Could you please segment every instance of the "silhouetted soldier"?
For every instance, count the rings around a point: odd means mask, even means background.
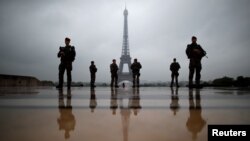
[[[172,71],[171,78],[172,78],[171,83],[171,87],[173,87],[174,80],[175,78],[176,83],[176,87],[179,87],[178,83],[178,79],[179,73],[178,72],[180,68],[180,66],[178,62],[176,62],[176,58],[174,58],[173,60],[173,64],[172,62],[170,66],[171,73]]]
[[[94,63],[94,61],[91,61],[91,64],[89,68],[90,72],[91,81],[90,84],[92,88],[96,87],[95,84],[96,75],[97,69]]]
[[[58,109],[59,107],[60,116],[57,120],[59,126],[59,130],[65,130],[65,135],[64,133],[65,139],[68,139],[70,137],[70,133],[69,132],[74,130],[76,122],[75,118],[72,112],[71,99],[71,92],[69,89],[67,92],[67,99],[66,104],[65,106],[63,91],[61,88],[59,91],[59,105]]]
[[[89,108],[90,108],[92,113],[93,113],[95,108],[96,108],[97,104],[95,92],[95,89],[91,88],[90,93],[91,91],[90,95],[90,99]]]
[[[115,83],[115,87],[118,88],[118,82],[117,84],[118,78],[118,73],[117,75],[118,69],[118,65],[117,67],[116,60],[114,59],[111,61],[114,63],[110,64],[111,79],[111,85],[109,86],[113,87],[114,82]]]
[[[134,58],[134,61],[130,68],[131,68],[133,75],[133,86],[134,88],[137,84],[137,87],[139,87],[139,80],[140,74],[140,70],[142,67],[139,61],[138,63],[136,58],[135,60]]]
[[[189,92],[189,112],[190,114],[188,119],[186,123],[187,129],[192,133],[192,137],[194,141],[197,137],[197,134],[202,131],[202,130],[206,124],[206,121],[203,119],[202,114],[201,100],[200,95],[200,90],[198,89],[196,89],[195,99],[194,97],[193,94],[193,89],[190,89]]]
[[[67,86],[69,90],[71,86],[72,77],[71,79],[72,63],[75,59],[75,55],[76,55],[74,46],[71,46],[70,44],[70,40],[69,38],[65,38],[65,42],[66,46],[64,47],[60,47],[59,50],[58,55],[57,53],[58,58],[61,58],[61,62],[59,66],[59,85],[56,87],[60,89],[63,87],[63,78],[65,70],[67,71]]]
[[[193,87],[193,79],[194,71],[196,74],[195,80],[196,82],[196,87],[200,87],[200,82],[201,74],[200,74],[202,67],[201,62],[202,56],[203,58],[206,54],[206,53],[198,43],[197,45],[197,39],[194,35],[192,38],[192,43],[188,45],[187,46],[186,52],[187,56],[190,60],[189,69],[189,87]]]

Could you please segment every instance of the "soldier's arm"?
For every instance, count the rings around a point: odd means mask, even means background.
[[[130,69],[134,70],[133,69],[134,65],[132,64],[131,63]]]
[[[117,66],[116,64],[116,69],[119,70],[118,64]]]
[[[112,72],[112,63],[110,66],[110,72]]]
[[[76,47],[72,46],[72,56],[73,62],[75,59],[76,53],[75,48]]]
[[[61,56],[60,50],[57,55],[58,58],[62,57]]]
[[[97,67],[95,65],[95,72],[97,72]]]
[[[190,58],[190,45],[187,45],[186,52],[187,57]]]
[[[58,58],[60,58],[64,52],[63,51],[63,47],[59,47],[59,51],[57,55]]]
[[[139,67],[141,70],[142,67],[140,63],[139,62]]]
[[[91,67],[90,65],[89,70],[91,73]]]
[[[75,58],[76,56],[76,51],[74,46],[72,47],[73,51],[72,53]]]
[[[199,45],[200,48],[202,52],[202,55],[203,57],[206,56],[206,51]]]

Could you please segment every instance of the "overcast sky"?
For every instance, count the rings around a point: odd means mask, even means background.
[[[25,75],[34,76],[41,80],[48,80],[57,81],[58,77],[58,66],[60,62],[56,55],[60,46],[64,46],[64,37],[70,37],[72,40],[71,44],[75,46],[77,54],[72,73],[73,77],[73,81],[89,81],[89,72],[88,68],[91,60],[95,61],[98,69],[97,76],[97,81],[102,81],[109,82],[110,78],[109,65],[114,57],[120,62],[119,58],[121,55],[123,27],[123,12],[125,5],[124,0],[16,0],[0,0],[0,43],[0,74],[6,74]],[[132,58],[138,58],[142,65],[141,76],[141,80],[162,81],[170,81],[170,75],[169,66],[175,56],[181,67],[179,80],[188,80],[188,60],[185,53],[186,46],[191,42],[191,36],[198,36],[198,43],[208,52],[208,58],[202,60],[203,67],[201,80],[212,80],[215,78],[226,76],[235,77],[241,75],[246,76],[250,76],[250,10],[250,0],[157,0],[127,0],[128,18],[128,25],[130,54]]]

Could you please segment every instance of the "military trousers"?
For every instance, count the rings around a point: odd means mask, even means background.
[[[140,73],[133,73],[133,86],[136,86],[136,84],[139,88],[140,79],[139,81]]]
[[[116,87],[117,85],[118,87],[118,74],[116,73],[111,73],[111,87],[113,87],[114,82]]]
[[[176,84],[177,88],[179,86],[178,83],[178,79],[179,73],[177,72],[172,72],[171,77],[171,88],[173,86],[174,80],[175,79]]]
[[[61,86],[62,88],[64,79],[64,73],[66,69],[67,75],[67,86],[70,87],[71,87],[71,83],[72,79],[71,75],[72,67],[72,62],[61,62],[59,66],[59,86]]]
[[[192,60],[190,58],[189,71],[189,84],[191,85],[193,84],[193,80],[194,74],[195,72],[195,79],[196,85],[199,85],[200,83],[201,74],[202,66],[200,61]]]
[[[91,76],[91,81],[90,82],[91,86],[94,86],[96,78],[96,74],[95,73],[91,73],[90,78]]]

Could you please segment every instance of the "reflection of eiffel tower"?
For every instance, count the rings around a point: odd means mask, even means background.
[[[123,141],[128,141],[128,140],[129,124],[131,111],[130,110],[129,106],[124,106],[123,103],[123,99],[124,98],[120,99],[120,106],[119,104],[121,117],[122,125],[123,137]]]
[[[128,141],[128,137],[129,125],[130,114],[131,112],[129,108],[127,106],[126,108],[122,108],[121,111],[122,124],[123,130],[123,141]]]
[[[120,93],[124,96],[119,98],[119,105],[121,117],[122,124],[123,140],[124,141],[128,141],[129,135],[129,127],[131,112],[134,112],[134,114],[136,117],[138,113],[141,108],[140,103],[140,98],[139,89],[133,89],[133,93],[134,94],[130,94],[132,93],[131,91],[129,95],[125,96],[127,94],[125,93]],[[124,101],[128,102],[127,104],[125,103],[124,105]],[[117,103],[116,104],[117,106]]]
[[[132,82],[132,73],[130,68],[131,64],[131,59],[129,50],[128,33],[128,23],[127,18],[128,14],[128,10],[125,8],[123,15],[124,13],[124,26],[123,37],[122,54],[120,58],[119,71],[118,76],[119,74],[118,79],[118,83],[122,81],[127,80]],[[128,72],[124,72],[124,65],[128,65]]]

